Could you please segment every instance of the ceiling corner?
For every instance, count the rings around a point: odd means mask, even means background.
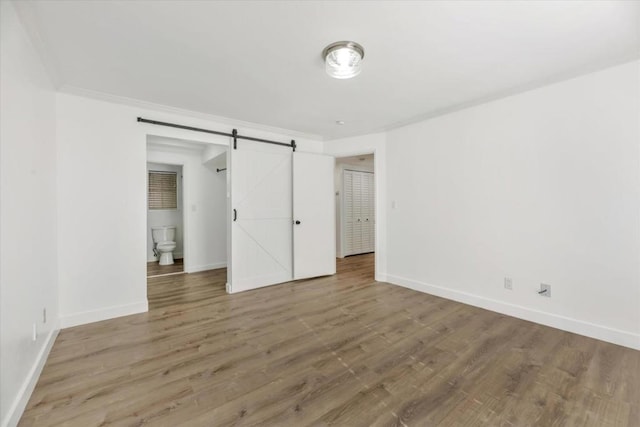
[[[64,84],[64,80],[54,59],[53,56],[47,47],[41,36],[36,12],[34,8],[33,2],[12,0],[11,2],[19,18],[21,23],[39,56],[53,86],[58,89]]]

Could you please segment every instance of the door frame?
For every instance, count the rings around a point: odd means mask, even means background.
[[[383,168],[381,149],[377,148],[365,148],[359,149],[340,151],[325,153],[331,155],[335,158],[349,157],[363,155],[368,155],[372,154],[374,157],[374,172],[375,192],[375,205],[376,221],[374,229],[375,235],[375,251],[374,255],[375,281],[386,281],[386,276],[382,271],[382,251],[384,251],[381,240],[383,225],[384,222],[386,226],[386,213],[384,213],[384,200],[382,196],[382,188]],[[334,187],[335,185],[335,175],[334,177]]]
[[[204,147],[213,145],[225,148],[228,166],[229,150],[233,147],[226,137],[213,137],[204,139],[190,131],[170,129],[162,129],[155,132],[144,131],[144,166],[145,174],[144,201],[143,205],[145,220],[145,236],[148,228],[147,217],[148,205],[147,196],[148,186],[147,163],[162,163],[182,167],[183,215],[183,243],[184,273],[193,273],[201,270],[193,270],[192,257],[190,253],[189,237],[191,228],[192,214],[191,208],[192,202],[192,195],[188,189],[192,181],[194,172],[184,157],[183,146],[179,143],[172,143],[171,140],[197,143]],[[150,145],[151,150],[163,154],[157,158],[149,159]],[[230,173],[226,173],[227,193],[230,177]],[[145,264],[145,296],[147,291],[146,268]],[[162,141],[170,141],[167,143],[149,141],[156,138]],[[227,218],[226,224],[227,232],[229,234],[230,224]],[[227,247],[227,264],[229,261],[229,251]],[[225,198],[228,207],[229,199]],[[145,246],[145,260],[146,258],[146,244]]]

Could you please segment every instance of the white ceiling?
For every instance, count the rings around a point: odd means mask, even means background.
[[[16,2],[19,13],[36,42],[59,86],[85,89],[313,134],[329,139],[377,131],[638,58],[640,54],[640,3],[635,1],[609,2],[585,1],[472,1],[468,2],[260,1],[46,1]],[[355,40],[366,48],[362,74],[351,80],[334,80],[325,74],[321,57],[322,48],[337,40]]]

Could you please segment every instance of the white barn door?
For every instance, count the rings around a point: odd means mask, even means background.
[[[230,269],[228,276],[229,292],[233,293],[289,281],[293,279],[292,224],[292,152],[290,148],[250,141],[242,140],[237,143],[237,149],[230,149],[231,180],[230,203],[231,213],[231,257],[229,265]]]
[[[334,274],[336,270],[335,239],[334,158],[326,155],[292,152],[291,148],[250,141],[240,140],[236,149],[230,150],[230,214],[231,218],[230,237],[230,259],[228,263],[228,292],[234,293],[299,279]]]
[[[294,279],[300,279],[334,274],[336,271],[334,172],[335,159],[330,156],[316,154],[295,152],[293,156],[293,202],[294,236],[293,242],[294,252]]]

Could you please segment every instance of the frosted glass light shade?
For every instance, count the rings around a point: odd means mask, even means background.
[[[361,71],[361,66],[364,55],[364,49],[358,44],[354,42],[345,41],[334,43],[326,47],[323,52],[325,60],[325,69],[328,75],[335,78],[342,79],[347,79],[357,76]]]

